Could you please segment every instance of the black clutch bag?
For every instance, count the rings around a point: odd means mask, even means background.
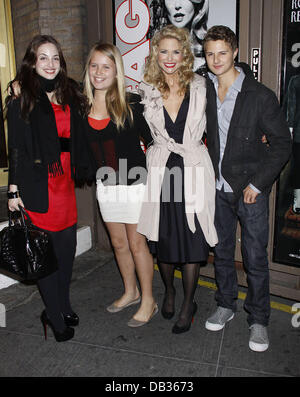
[[[54,251],[51,236],[45,231],[40,229],[33,225],[29,216],[24,209],[20,209],[21,217],[18,223],[12,221],[12,215],[9,210],[9,225],[0,232],[0,268],[19,277],[23,280],[37,280],[49,275],[57,270],[57,260]],[[26,216],[26,222],[24,218],[24,213]]]

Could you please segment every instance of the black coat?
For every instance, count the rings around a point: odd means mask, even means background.
[[[274,181],[289,158],[292,144],[291,135],[275,94],[265,86],[254,79],[243,66],[239,65],[245,69],[245,77],[241,91],[237,97],[229,128],[225,150],[221,168],[222,175],[229,184],[238,199],[242,193],[243,189],[251,183],[262,192],[269,192]],[[214,86],[211,80],[207,77],[207,145],[214,167],[216,178],[219,179],[219,171],[218,167],[220,155],[220,145],[217,114],[216,93]],[[261,142],[264,134],[267,138],[267,143]]]
[[[146,183],[146,158],[140,144],[141,138],[146,147],[153,141],[148,124],[143,116],[143,105],[139,103],[141,99],[139,95],[135,94],[130,94],[130,104],[133,115],[133,122],[125,121],[124,126],[119,132],[116,125],[113,121],[110,121],[106,128],[100,131],[95,130],[89,126],[88,119],[85,123],[85,128],[86,136],[91,148],[91,157],[94,161],[94,166],[95,172],[102,167],[111,167],[118,171],[120,179],[116,183],[121,184],[130,185],[137,182]],[[144,173],[129,177],[131,172],[135,167],[140,167],[144,169]],[[126,160],[127,169],[119,170],[119,160]]]
[[[12,100],[8,107],[7,119],[8,123],[9,172],[9,179],[8,183],[17,185],[22,200],[26,209],[41,213],[47,213],[49,204],[48,197],[48,169],[47,165],[34,165],[33,146],[33,136],[30,124],[24,121],[21,117],[20,98]],[[83,132],[83,120],[79,113],[74,107],[70,107],[71,113],[71,161],[73,164],[79,161],[83,164],[83,160],[88,159],[88,150],[86,141]],[[92,171],[92,167],[89,161],[84,162],[86,168],[85,173],[88,178]]]

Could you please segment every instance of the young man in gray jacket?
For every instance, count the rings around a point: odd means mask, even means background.
[[[218,289],[216,293],[217,309],[205,323],[207,330],[216,331],[222,329],[234,316],[238,291],[237,278],[234,259],[237,222],[241,224],[242,240],[241,244],[244,268],[247,275],[248,291],[244,306],[247,313],[250,330],[249,348],[255,351],[265,351],[269,345],[267,329],[270,314],[269,275],[267,250],[269,226],[269,194],[273,183],[290,156],[291,148],[291,138],[289,130],[275,94],[269,89],[255,80],[248,65],[235,66],[234,62],[238,52],[236,35],[227,26],[213,26],[207,33],[204,40],[204,47],[207,64],[210,71],[207,81],[207,145],[214,167],[216,178],[216,203],[215,224],[219,240],[214,252],[215,256],[215,276]]]

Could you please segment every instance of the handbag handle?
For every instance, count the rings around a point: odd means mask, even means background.
[[[32,221],[29,215],[25,209],[23,207],[19,206],[21,214],[22,222],[25,227],[25,221],[24,214],[28,220],[32,225]]]
[[[21,220],[20,222],[21,226],[26,227],[27,227],[24,216],[24,214],[29,221],[32,225],[32,221],[29,215],[23,207],[19,206],[19,211],[21,214]],[[12,220],[12,211],[9,211],[9,227],[11,227],[13,223]]]

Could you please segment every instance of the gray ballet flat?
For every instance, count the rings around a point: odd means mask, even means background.
[[[137,297],[139,298],[133,300],[129,302],[125,305],[121,306],[118,306],[114,303],[107,307],[106,310],[111,313],[115,313],[119,312],[128,307],[132,305],[139,304],[141,301],[141,297]]]
[[[127,324],[130,327],[134,327],[132,328],[139,327],[140,327],[147,324],[158,312],[158,305],[156,304],[151,315],[147,321],[142,321],[136,320],[133,318],[131,318]]]

